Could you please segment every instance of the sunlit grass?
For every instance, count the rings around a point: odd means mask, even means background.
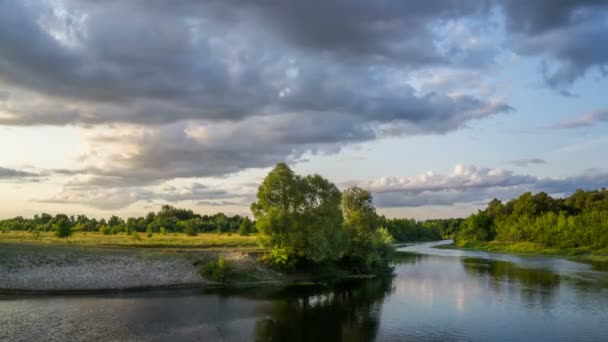
[[[257,245],[255,236],[243,236],[236,234],[201,233],[196,236],[190,236],[185,234],[179,233],[155,234],[149,237],[144,233],[133,235],[126,234],[106,235],[95,232],[76,232],[71,236],[67,238],[58,238],[51,232],[42,232],[37,236],[30,232],[22,231],[8,231],[10,232],[0,233],[0,242],[13,243],[56,244],[63,244],[89,246],[145,247],[186,248],[223,248],[244,247],[255,248]]]

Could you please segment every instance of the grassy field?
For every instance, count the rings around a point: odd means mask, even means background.
[[[155,234],[151,237],[147,237],[145,233],[140,233],[136,235],[121,234],[111,235],[106,235],[95,232],[76,232],[71,237],[65,238],[58,238],[51,232],[44,232],[37,236],[29,232],[19,231],[8,231],[10,232],[0,233],[0,243],[31,244],[51,245],[49,244],[66,245],[114,247],[181,248],[198,248],[211,249],[236,248],[257,249],[257,245],[255,236],[241,236],[237,234],[227,234],[203,233],[196,236],[190,236],[180,233]]]

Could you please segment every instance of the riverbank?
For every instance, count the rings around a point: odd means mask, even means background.
[[[216,260],[221,256],[229,262],[237,276],[235,285],[248,285],[278,283],[284,281],[284,277],[260,265],[256,261],[259,252],[243,250],[209,249],[129,248],[103,247],[105,248],[79,246],[32,244],[4,243],[0,245],[0,293],[19,293],[23,292],[42,293],[126,291],[148,289],[210,287],[223,285],[206,279],[199,272],[200,265]]]
[[[98,247],[55,244],[0,243],[0,294],[73,294],[197,288],[205,289],[225,287],[236,288],[265,286],[310,285],[321,285],[340,280],[375,277],[371,275],[355,275],[336,269],[332,271],[330,276],[323,277],[323,270],[311,273],[303,272],[284,274],[271,269],[258,261],[263,251],[246,249],[178,248],[154,248]],[[202,271],[210,264],[217,264],[220,259],[224,260],[229,269],[229,278],[222,280],[206,277]]]
[[[461,249],[483,251],[495,253],[521,254],[524,255],[538,255],[560,257],[568,258],[574,261],[590,264],[597,268],[605,270],[608,269],[608,250],[593,250],[589,248],[572,248],[562,249],[551,247],[536,243],[528,242],[505,242],[501,241],[479,242],[474,242],[469,241],[459,243],[445,244],[437,246],[434,248],[447,249]]]

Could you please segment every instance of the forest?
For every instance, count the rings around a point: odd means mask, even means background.
[[[566,198],[554,198],[543,192],[534,194],[527,192],[517,198],[504,203],[500,200],[494,199],[488,204],[487,208],[467,217],[462,223],[454,237],[457,244],[461,245],[468,241],[534,242],[548,247],[563,248],[577,248],[584,247],[596,250],[608,247],[608,190],[603,189],[590,191],[578,190]]]

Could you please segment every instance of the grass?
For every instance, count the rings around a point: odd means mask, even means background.
[[[487,252],[539,255],[567,257],[575,261],[591,264],[595,269],[608,270],[608,248],[598,250],[594,250],[589,247],[567,248],[558,248],[542,245],[544,244],[529,242],[511,242],[501,241],[479,242],[466,241],[460,243],[437,246],[437,248],[449,249],[450,248],[458,248],[487,251]]]
[[[62,245],[69,245],[109,247],[130,247],[159,248],[198,248],[211,249],[236,248],[257,249],[257,245],[255,236],[243,236],[235,234],[230,234],[202,233],[195,236],[191,236],[180,233],[155,234],[150,237],[145,236],[144,234],[132,235],[125,234],[107,235],[95,232],[76,232],[71,236],[67,238],[58,238],[51,232],[43,232],[36,236],[30,232],[20,231],[10,231],[6,233],[0,233],[0,243],[33,244],[49,245],[53,244]]]
[[[526,242],[509,242],[501,241],[477,242],[466,241],[468,242],[457,243],[456,246],[461,248],[470,249],[482,250],[490,252],[501,252],[523,254],[555,255],[560,256],[579,256],[588,254],[593,251],[589,248],[584,247],[578,248],[558,248],[546,246],[540,243]]]

